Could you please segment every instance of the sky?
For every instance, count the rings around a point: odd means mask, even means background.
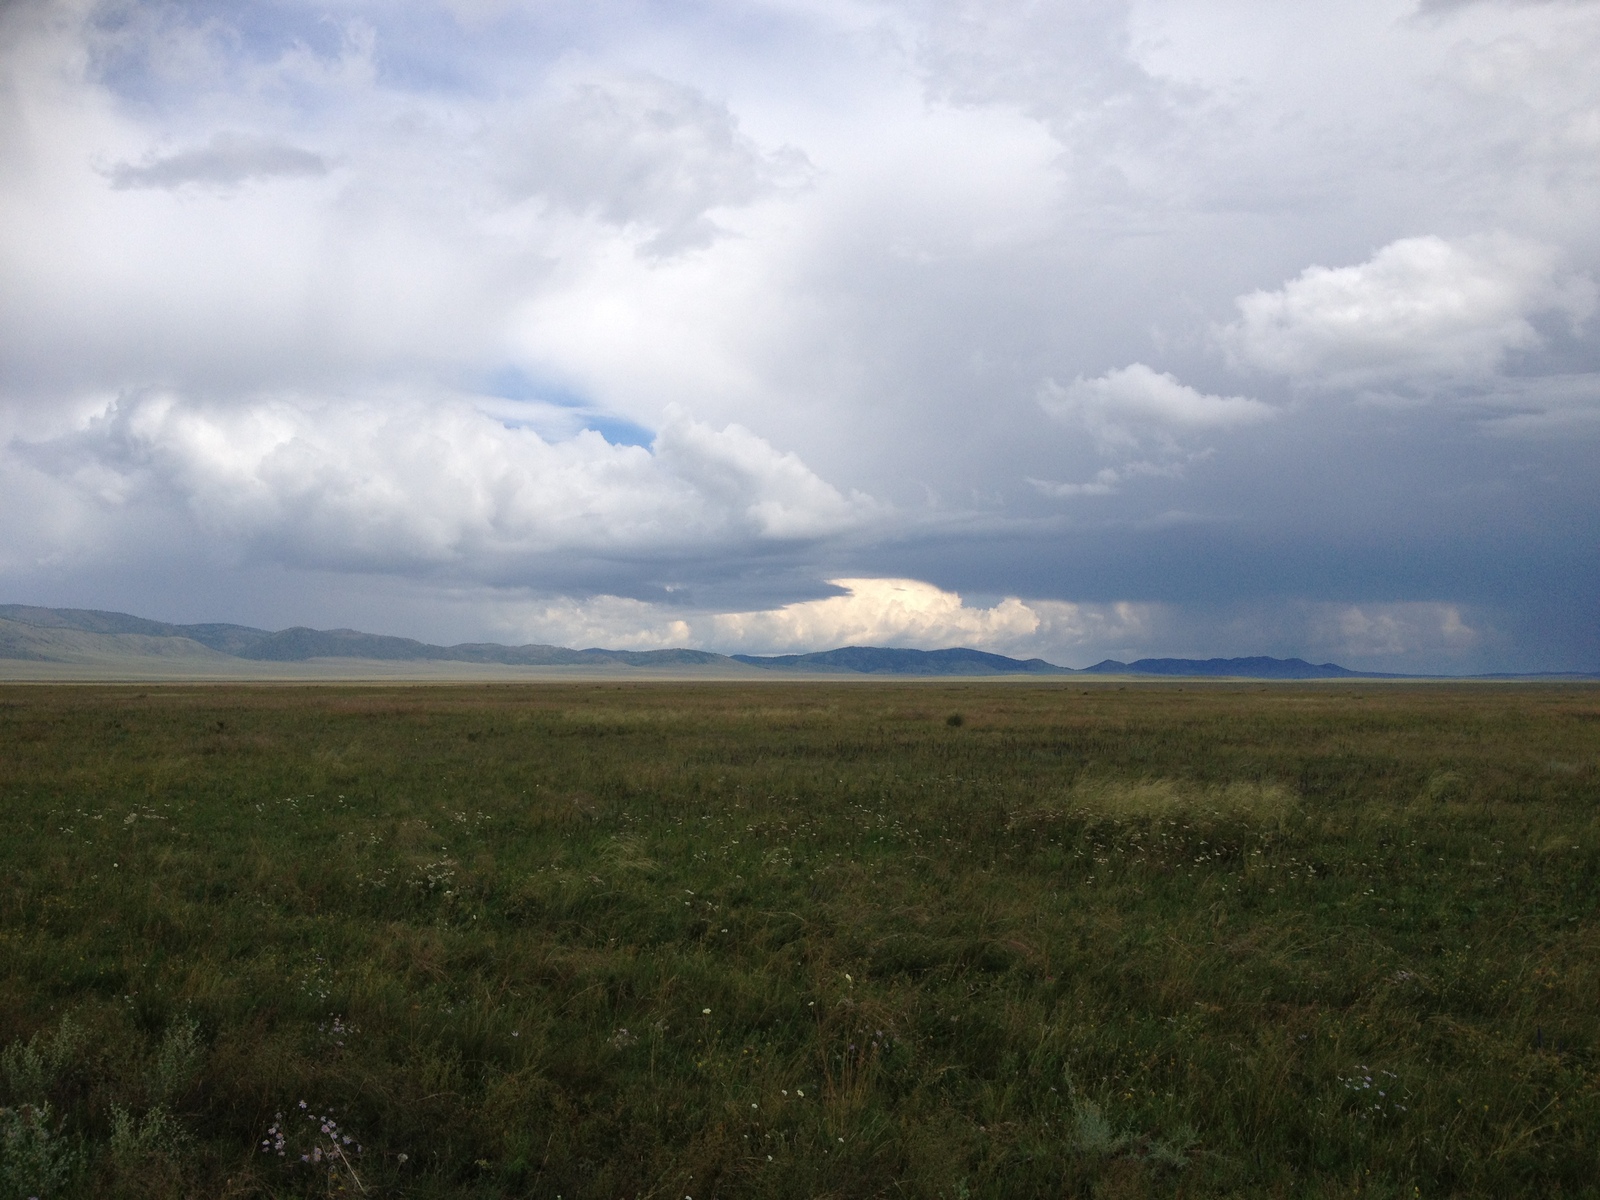
[[[428,639],[785,654],[851,644],[977,648],[1080,667],[1107,657],[1284,655],[1384,671],[1600,670],[1600,4],[1591,0],[1352,0],[1336,5],[1239,0],[191,0],[11,0],[0,7],[0,600],[131,612],[164,620],[351,627]]]

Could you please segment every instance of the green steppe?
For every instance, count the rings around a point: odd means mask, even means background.
[[[550,683],[519,686],[0,687],[0,1200],[28,1196],[717,1197],[1580,1196],[1600,1193],[1600,687],[1515,685],[1095,683]]]

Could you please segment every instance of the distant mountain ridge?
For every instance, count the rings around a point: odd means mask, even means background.
[[[16,605],[0,605],[0,657],[38,658],[38,650],[20,655],[11,652],[20,639],[2,626],[19,625],[42,629],[59,629],[99,635],[182,639],[236,659],[267,662],[301,662],[322,658],[343,658],[379,661],[433,661],[535,666],[572,666],[614,664],[630,666],[703,665],[728,661],[727,656],[695,650],[622,651],[599,649],[575,650],[540,644],[510,646],[494,643],[469,643],[445,647],[396,636],[371,634],[349,629],[319,630],[298,626],[277,632],[230,624],[175,625],[119,613],[94,610],[40,608]]]
[[[766,656],[728,655],[688,649],[628,651],[597,648],[575,649],[539,644],[466,643],[442,647],[407,638],[345,629],[322,630],[300,627],[272,631],[228,623],[174,624],[108,611],[14,605],[0,605],[0,659],[46,663],[108,664],[121,661],[302,663],[333,659],[391,663],[424,662],[539,667],[705,669],[716,671],[916,677],[961,677],[1020,675],[1047,677],[1094,676],[1195,677],[1293,680],[1419,677],[1349,670],[1337,664],[1261,656],[1205,659],[1151,658],[1125,663],[1111,658],[1082,669],[1065,668],[1038,658],[1023,660],[968,648],[926,650],[852,645],[822,652]],[[1530,675],[1500,674],[1474,677],[1488,679],[1593,679],[1600,675],[1574,672],[1547,672]]]
[[[1353,671],[1333,663],[1315,665],[1299,658],[1279,659],[1262,656],[1237,658],[1197,660],[1172,658],[1139,659],[1130,664],[1108,659],[1084,669],[1084,674],[1134,674],[1160,676],[1208,677],[1236,677],[1282,679],[1365,678],[1404,678],[1394,674]]]

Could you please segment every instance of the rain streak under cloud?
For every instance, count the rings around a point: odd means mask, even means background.
[[[120,609],[169,620],[353,626],[420,637],[784,653],[846,644],[965,645],[1079,666],[1106,656],[1284,654],[1394,671],[1600,668],[1600,2],[1353,3],[1328,12],[1272,5],[819,0],[663,5],[500,0],[188,3],[19,0],[0,9],[0,565],[5,601]]]

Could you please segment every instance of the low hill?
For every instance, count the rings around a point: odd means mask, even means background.
[[[319,630],[303,627],[272,631],[231,624],[175,625],[115,612],[0,604],[0,658],[45,662],[78,662],[156,657],[276,663],[304,663],[327,658],[381,662],[450,662],[541,667],[706,667],[732,664],[728,656],[696,650],[623,651],[594,648],[579,650],[540,644],[513,646],[494,643],[467,643],[444,647],[397,636],[372,634],[350,629]]]
[[[230,662],[235,660],[189,637],[170,635],[152,635],[138,632],[103,633],[62,626],[42,627],[0,618],[0,659],[42,663],[78,663],[88,665],[110,664],[130,659],[161,661]]]
[[[1281,659],[1264,656],[1217,658],[1204,660],[1169,658],[1142,659],[1129,663],[1108,659],[1084,669],[1085,674],[1172,676],[1192,677],[1223,677],[1267,679],[1401,678],[1379,673],[1353,671],[1333,663],[1313,664],[1299,658]]]
[[[236,655],[263,639],[273,636],[269,631],[231,624],[208,624],[176,625],[116,612],[76,609],[58,609],[21,605],[0,605],[0,622],[40,630],[69,631],[114,637],[132,635],[154,638],[181,638],[226,655]]]

